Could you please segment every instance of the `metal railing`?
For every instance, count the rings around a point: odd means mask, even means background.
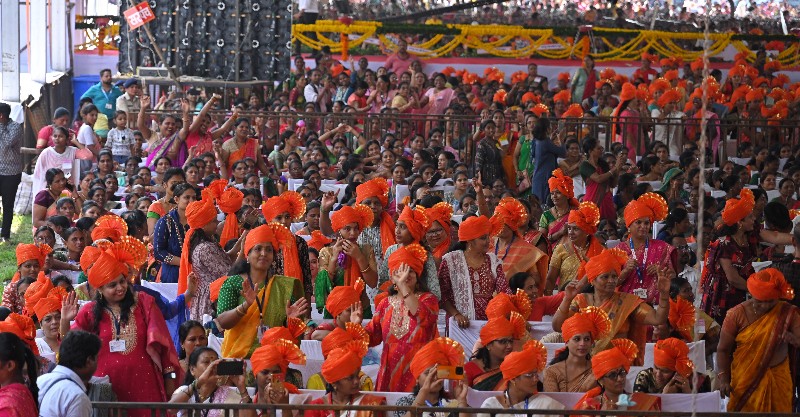
[[[340,124],[358,125],[363,128],[362,134],[367,141],[378,140],[381,145],[386,145],[383,139],[388,132],[396,139],[412,138],[416,134],[422,134],[428,146],[431,131],[439,128],[442,132],[442,145],[449,144],[459,152],[460,159],[472,167],[475,146],[472,139],[482,120],[478,114],[410,114],[390,112],[369,114],[348,112],[329,113],[313,112],[241,112],[240,117],[250,117],[251,126],[259,118],[265,121],[271,118],[293,127],[299,120],[304,120],[306,132],[319,131],[329,122],[328,128],[334,128]],[[633,140],[637,155],[643,155],[658,133],[658,137],[668,146],[677,140],[679,146],[675,146],[679,151],[684,143],[695,142],[700,139],[701,120],[693,118],[669,118],[661,120],[651,119],[647,121],[637,117],[594,117],[582,118],[551,119],[551,138],[558,137],[562,143],[571,137],[577,138],[596,137],[607,150],[614,141],[612,135],[631,129],[635,130],[638,140]],[[792,146],[800,144],[800,123],[792,119],[773,121],[758,119],[741,121],[724,118],[710,120],[706,126],[708,146],[712,147],[718,141],[718,161],[724,161],[729,156],[735,157],[740,144],[745,141],[768,148],[776,144],[788,144]],[[216,110],[208,114],[221,125],[231,112]],[[152,115],[176,114],[175,110],[150,111]],[[506,115],[506,122],[512,120],[512,115]]]
[[[149,410],[152,417],[169,416],[177,410],[185,410],[187,417],[204,417],[209,410],[220,410],[225,417],[236,417],[239,410],[257,410],[261,412],[268,411],[266,415],[275,416],[274,410],[298,411],[301,416],[304,411],[318,410],[339,411],[359,411],[372,412],[374,416],[390,417],[393,412],[410,412],[412,416],[417,417],[443,412],[443,408],[431,407],[331,405],[275,405],[253,404],[183,404],[159,403],[103,402],[94,402],[92,408],[106,412],[111,417],[123,416],[127,410]],[[689,415],[700,417],[753,417],[753,413],[721,412],[700,412],[694,413],[690,410],[683,412],[671,412],[604,410],[600,411],[590,410],[555,410],[513,409],[514,415],[550,415],[555,416],[576,415],[599,416],[642,416],[665,417],[685,417]],[[500,414],[509,414],[509,410],[505,409],[445,407],[446,412],[455,415],[462,413],[474,414],[479,413],[489,415],[493,417]],[[767,413],[771,417],[796,417],[795,413]]]

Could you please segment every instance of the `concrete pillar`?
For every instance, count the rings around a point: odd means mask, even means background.
[[[19,3],[16,1],[0,1],[0,34],[0,50],[2,67],[0,73],[0,99],[7,102],[12,102],[16,103],[20,102],[20,23]]]

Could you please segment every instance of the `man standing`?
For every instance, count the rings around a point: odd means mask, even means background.
[[[93,104],[104,114],[107,116],[108,120],[113,120],[116,109],[116,104],[117,98],[123,94],[121,90],[112,84],[112,73],[110,69],[104,69],[100,71],[100,82],[87,90],[81,97],[81,99],[88,97],[92,99]]]
[[[5,103],[0,103],[0,197],[2,201],[2,230],[0,230],[0,243],[6,243],[10,238],[14,204],[18,187],[21,181],[22,163],[21,151],[23,130],[22,125],[10,119],[11,107]]]
[[[138,115],[140,107],[140,85],[138,79],[132,78],[127,80],[123,83],[123,87],[126,92],[116,99],[116,110],[125,111],[128,115],[128,127],[135,130],[137,121],[133,115]]]
[[[84,331],[74,330],[69,332],[62,342],[59,349],[59,365],[50,373],[45,374],[36,379],[39,390],[40,417],[82,417],[92,415],[92,405],[86,390],[92,376],[97,368],[97,356],[100,350],[101,342],[98,336]]]
[[[298,12],[293,16],[295,21],[292,23],[303,24],[315,24],[319,14],[319,0],[298,0]],[[297,40],[295,47],[295,54],[300,54],[300,42]],[[315,32],[309,32],[308,35],[310,39],[317,40],[317,36]]]
[[[396,52],[388,57],[385,63],[385,67],[389,73],[396,73],[398,76],[404,72],[406,72],[411,64],[416,58],[407,52],[407,41],[402,38],[398,40]]]

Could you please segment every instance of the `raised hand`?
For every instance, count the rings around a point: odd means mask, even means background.
[[[321,203],[321,210],[328,212],[332,209],[337,200],[338,188],[336,192],[332,191],[326,192],[323,195]]]
[[[74,291],[69,293],[63,301],[61,311],[61,316],[63,320],[71,321],[75,319],[78,313],[79,309],[77,299],[77,295]]]
[[[242,282],[242,295],[248,305],[251,305],[256,302],[256,298],[257,294],[255,289],[251,285],[247,279]]]
[[[287,299],[286,306],[286,315],[290,318],[295,317],[293,318],[301,317],[307,314],[309,310],[309,304],[306,298],[302,297],[294,303],[290,305]]]
[[[197,285],[197,277],[195,273],[194,272],[190,272],[187,277],[187,288],[186,293],[189,294],[193,295],[196,293]]]
[[[363,309],[361,301],[358,301],[351,306],[351,312],[350,321],[355,324],[361,324],[363,320]]]

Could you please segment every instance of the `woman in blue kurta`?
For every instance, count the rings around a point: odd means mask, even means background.
[[[177,283],[178,279],[181,253],[185,234],[188,228],[185,211],[189,203],[197,200],[198,194],[193,186],[187,183],[183,183],[176,185],[173,194],[176,206],[156,222],[153,237],[154,257],[161,262],[161,283]]]

